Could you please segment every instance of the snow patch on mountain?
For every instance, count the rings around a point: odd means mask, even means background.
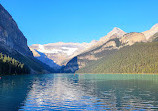
[[[42,45],[39,45],[39,47],[38,51],[44,53],[64,53],[68,55],[69,56],[73,54],[74,52],[78,50],[78,48],[68,47],[62,47],[58,49],[44,49],[46,48]]]
[[[74,48],[66,47],[62,47],[63,50],[64,48],[63,52],[67,54],[69,56],[73,54],[74,54],[74,52],[78,50],[78,48]]]

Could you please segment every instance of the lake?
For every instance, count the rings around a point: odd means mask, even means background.
[[[29,110],[141,110],[145,109],[148,110],[152,109],[154,110],[158,110],[158,75],[148,74],[39,74],[35,75],[25,75],[7,76],[3,76],[0,80],[0,110],[4,111]]]

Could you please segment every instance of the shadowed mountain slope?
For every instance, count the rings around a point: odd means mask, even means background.
[[[16,59],[17,60],[22,63],[23,63],[28,66],[31,71],[30,73],[42,73],[55,72],[54,69],[51,68],[47,65],[34,58],[32,53],[27,45],[27,40],[23,34],[18,27],[16,23],[13,19],[11,15],[7,12],[1,4],[0,5],[0,52],[9,56]]]

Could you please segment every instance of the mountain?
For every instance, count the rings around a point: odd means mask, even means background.
[[[144,34],[142,33],[135,32],[131,32],[131,33],[124,34],[120,39],[121,43],[125,45],[132,45],[137,42],[146,42],[146,38]]]
[[[62,68],[61,72],[65,72],[69,73],[70,72],[74,72],[79,69],[86,66],[89,62],[99,60],[101,58],[114,52],[119,48],[121,44],[120,39],[120,37],[124,35],[125,34],[127,34],[124,31],[119,28],[115,28],[105,36],[103,37],[98,41],[90,47],[88,48],[82,53],[76,56],[67,63],[65,67]],[[74,59],[75,58],[77,59]]]
[[[146,37],[147,40],[151,38],[154,34],[158,32],[158,23],[154,25],[151,29],[144,32],[142,32]]]
[[[19,71],[19,67],[12,62],[12,59],[17,61],[17,64],[24,65],[30,69],[31,73],[39,73],[62,72],[66,73],[76,72],[79,68],[79,72],[94,72],[99,70],[102,72],[108,72],[109,70],[114,72],[118,71],[118,66],[122,67],[120,68],[119,72],[129,70],[129,69],[128,64],[126,64],[124,60],[130,61],[132,64],[129,65],[134,70],[139,69],[138,67],[144,66],[145,67],[135,72],[147,72],[148,68],[152,69],[154,63],[157,67],[157,64],[153,62],[155,60],[156,53],[152,51],[156,49],[158,39],[157,34],[158,36],[158,24],[154,25],[150,30],[143,32],[135,32],[127,33],[120,29],[116,27],[110,32],[106,36],[102,37],[99,41],[94,40],[89,43],[63,43],[63,42],[44,44],[45,45],[38,44],[34,44],[28,48],[27,44],[27,40],[23,34],[20,30],[10,14],[4,9],[2,5],[0,5],[0,52],[5,55],[5,60],[2,56],[2,61],[8,60],[6,65],[8,68],[9,64],[14,64]],[[143,60],[148,56],[154,59],[151,63],[149,59]],[[136,57],[142,60],[136,65],[135,60],[139,61]],[[141,52],[146,49],[148,51]],[[9,59],[6,59],[7,55]],[[124,63],[125,65],[119,65]],[[106,65],[108,67],[102,67]],[[109,67],[111,69],[105,69]],[[119,64],[117,64],[117,60]],[[130,53],[130,55],[127,54]]]
[[[53,61],[54,63],[52,64],[47,62],[50,65],[48,66],[54,67],[54,65],[52,65],[55,63],[60,66],[65,65],[65,63],[75,56],[82,52],[87,48],[89,47],[97,41],[93,41],[90,43],[65,43],[61,42],[55,43],[51,43],[42,45],[38,44],[34,44],[30,46],[30,49],[36,50],[36,52],[33,51],[34,57],[38,58],[40,56],[37,53],[37,51],[41,53],[45,54],[45,57]],[[45,63],[47,63],[45,62],[44,61],[44,57],[43,60],[40,60]]]
[[[114,39],[112,39],[108,41],[102,45],[96,48],[86,52],[80,54],[71,59],[62,69],[61,72],[65,72],[69,73],[74,72],[80,68],[85,67],[89,62],[98,60],[99,59],[111,53],[115,52],[116,49],[120,46],[120,42],[118,38]]]
[[[112,31],[110,32],[105,36],[100,39],[100,41],[103,41],[104,42],[110,39],[113,39],[114,38],[113,35],[117,34],[118,39],[119,38],[123,36],[123,35],[127,33],[125,32],[119,28],[118,27],[114,27]]]
[[[103,37],[97,42],[92,46],[82,53],[78,55],[73,58],[67,63],[65,67],[62,68],[62,72],[74,72],[79,69],[81,69],[94,62],[95,61],[99,61],[103,59],[101,58],[105,58],[112,54],[116,53],[116,52],[122,48],[130,46],[139,42],[149,42],[149,38],[152,39],[155,33],[158,32],[157,28],[157,24],[151,28],[151,29],[145,33],[144,32],[140,33],[136,32],[126,33],[122,30],[118,28],[115,28],[105,36]],[[96,65],[95,65],[93,66],[98,66]],[[149,36],[150,33],[150,38]],[[148,34],[146,33],[148,32]],[[126,53],[128,53],[127,51]]]
[[[158,54],[158,42],[148,42],[144,43],[137,43],[131,46],[127,46],[120,49],[111,54],[108,55],[98,60],[87,64],[87,66],[82,68],[77,71],[77,73],[158,73],[158,58],[157,60]]]
[[[52,68],[56,71],[57,71],[58,73],[61,68],[61,66],[60,66],[55,63],[54,62],[54,61],[48,58],[45,54],[31,48],[30,49],[32,52],[35,58],[36,58],[42,62],[46,64]]]
[[[29,73],[41,73],[54,72],[54,69],[51,68],[47,65],[34,58],[32,53],[27,45],[27,40],[23,34],[18,27],[16,23],[13,19],[11,15],[7,12],[1,4],[0,5],[0,52],[8,56],[13,58],[26,65],[32,71]]]
[[[156,33],[152,36],[150,37],[148,41],[152,42],[153,40],[153,42],[158,41],[158,32]]]
[[[8,50],[13,49],[17,50],[20,53],[24,55],[31,56],[32,56],[32,54],[27,45],[27,40],[24,36],[23,34],[19,29],[16,23],[13,19],[11,15],[5,10],[1,4],[0,5],[0,45],[5,47],[6,45],[8,49]]]
[[[92,50],[104,44],[111,39],[123,37],[122,36],[127,33],[125,32],[119,28],[115,27],[114,29],[113,27],[113,30],[109,32],[106,36],[100,38],[100,40],[95,43],[84,52]]]

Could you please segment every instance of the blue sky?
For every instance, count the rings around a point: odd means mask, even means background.
[[[1,0],[0,2],[9,12],[13,17],[17,23],[20,29],[24,34],[28,40],[28,45],[35,44],[42,44],[60,42],[89,42],[92,40],[98,40],[105,35],[115,27],[119,27],[126,32],[141,32],[150,29],[154,24],[158,23],[158,0]]]

